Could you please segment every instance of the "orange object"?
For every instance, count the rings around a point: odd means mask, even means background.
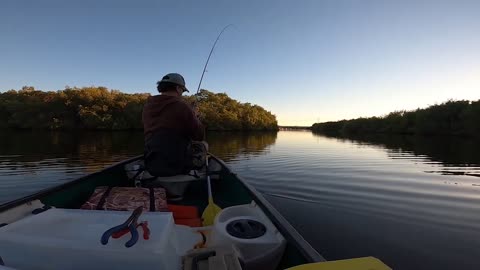
[[[198,230],[200,231],[196,231],[202,236],[202,240],[195,245],[194,247],[195,249],[204,248],[206,245],[207,238],[206,235],[206,231],[204,231]]]
[[[168,210],[173,213],[173,216],[175,220],[180,219],[198,219],[199,215],[197,207],[193,206],[174,205],[168,204]]]
[[[199,216],[198,208],[194,206],[190,206],[176,205],[168,204],[168,209],[173,215],[174,221],[175,219],[175,224],[180,225],[185,225],[191,227],[201,227],[202,225],[202,221],[200,217]]]
[[[202,220],[199,218],[190,218],[186,219],[175,219],[175,224],[180,225],[185,225],[191,227],[201,227],[202,225]]]

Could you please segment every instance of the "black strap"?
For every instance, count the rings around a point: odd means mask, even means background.
[[[155,191],[153,187],[150,187],[149,189],[150,193],[149,191],[150,197],[150,210],[151,212],[155,212],[156,211],[155,206],[155,195],[154,193]]]
[[[110,193],[113,187],[108,187],[107,189],[102,196],[97,205],[96,210],[102,210],[103,206],[104,206],[106,199]]]

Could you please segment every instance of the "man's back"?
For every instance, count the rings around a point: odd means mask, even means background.
[[[157,84],[157,89],[162,95],[153,96],[149,97],[144,107],[142,118],[143,118],[145,141],[145,167],[148,172],[155,176],[169,176],[180,174],[188,173],[194,166],[192,159],[192,140],[203,140],[204,136],[204,129],[190,105],[185,102],[181,97],[184,91],[188,91],[185,86],[185,80],[180,74],[174,73],[166,74]]]
[[[204,130],[201,124],[196,117],[194,112],[190,106],[180,97],[161,95],[149,97],[143,109],[143,119],[145,140],[148,141],[155,133],[159,132],[170,131],[180,136],[184,136],[191,140],[202,140],[204,136]]]

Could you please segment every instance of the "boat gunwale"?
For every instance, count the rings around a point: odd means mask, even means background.
[[[210,154],[211,157],[221,164],[224,169],[230,174],[234,176],[242,183],[253,198],[256,203],[264,211],[267,216],[287,240],[291,244],[308,260],[311,262],[322,262],[327,260],[315,250],[298,232],[257,190],[249,184],[240,176],[232,171],[232,169],[222,160],[215,156]],[[143,158],[143,155],[139,155],[134,157],[115,163],[96,172],[85,175],[68,182],[48,188],[44,189],[32,194],[0,205],[0,213],[21,205],[41,198],[66,188],[74,185],[94,176],[101,174],[118,167]]]
[[[62,184],[47,188],[26,196],[0,205],[0,213],[21,205],[51,194],[53,193],[74,185],[94,176],[104,173],[115,168],[137,160],[143,158],[143,155],[139,155],[116,163],[115,163],[104,168],[98,171],[91,173],[85,175]]]
[[[246,188],[258,206],[260,206],[267,216],[287,240],[288,243],[293,245],[304,257],[312,263],[315,262],[323,262],[327,260],[315,250],[300,234],[278,211],[271,203],[267,201],[261,193],[254,187],[248,183],[240,176],[232,171],[232,169],[222,160],[213,155],[210,155],[219,163],[231,174],[235,176]]]

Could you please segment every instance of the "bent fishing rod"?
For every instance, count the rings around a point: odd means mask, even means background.
[[[216,46],[216,45],[224,31],[231,26],[233,26],[233,24],[228,24],[230,25],[225,26],[221,31],[214,42],[207,59],[204,67],[203,70],[199,83],[196,94],[194,95],[198,95],[200,90],[201,85],[210,59],[213,52]]]

